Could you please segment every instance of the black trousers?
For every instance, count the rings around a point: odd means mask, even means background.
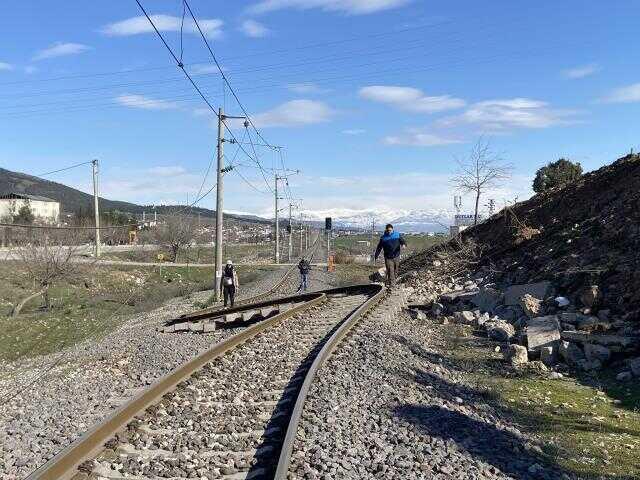
[[[224,304],[225,308],[227,306],[229,301],[230,301],[230,306],[233,307],[234,305],[235,289],[236,291],[235,285],[230,285],[232,286],[224,286],[223,288]]]

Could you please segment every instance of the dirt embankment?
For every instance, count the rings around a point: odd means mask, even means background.
[[[494,280],[504,285],[529,283],[540,280],[552,280],[558,294],[569,298],[579,305],[579,294],[585,286],[598,285],[603,296],[599,306],[631,321],[640,322],[640,155],[628,155],[610,165],[585,175],[580,180],[565,187],[551,190],[503,210],[478,226],[463,233],[463,240],[474,240],[482,249],[478,267],[489,267]],[[439,249],[432,249],[406,260],[401,268],[405,271],[423,268],[429,264]]]

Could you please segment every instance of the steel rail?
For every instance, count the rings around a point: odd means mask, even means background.
[[[268,328],[297,313],[322,303],[327,299],[327,295],[322,292],[305,295],[315,297],[288,310],[251,326],[212,347],[186,363],[179,366],[160,379],[117,410],[47,462],[29,475],[25,480],[68,480],[78,473],[77,469],[85,461],[93,458],[103,450],[106,442],[129,423],[133,418],[158,401],[180,383],[188,378],[206,364],[252,338]]]
[[[247,303],[251,303],[259,301],[272,294],[281,287],[288,278],[290,274],[294,271],[297,266],[294,262],[294,264],[290,266],[282,277],[267,290],[267,291],[237,302],[240,305],[246,305]],[[320,240],[323,236],[319,234],[316,239],[314,243],[305,253],[310,256],[310,261],[316,253],[319,246]],[[311,254],[308,252],[311,251]]]
[[[361,318],[366,313],[374,307],[385,296],[386,288],[380,284],[369,284],[370,288],[378,290],[375,294],[349,315],[342,324],[326,342],[308,370],[303,383],[299,391],[293,411],[288,424],[284,441],[281,449],[274,480],[287,480],[291,458],[299,424],[302,417],[305,402],[317,374],[320,369],[345,337]]]

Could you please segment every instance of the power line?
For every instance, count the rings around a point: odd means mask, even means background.
[[[251,125],[260,139],[266,144],[273,148],[267,140],[260,134],[252,120],[229,81],[217,59],[192,10],[187,0],[183,0],[209,52],[225,83],[241,109],[247,120]]]
[[[138,5],[153,28],[157,35],[161,40],[167,50],[176,62],[177,65],[189,80],[200,96],[205,102],[210,109],[219,119],[225,126],[231,135],[234,141],[238,140],[227,124],[224,117],[220,118],[219,114],[209,101],[191,76],[186,70],[183,63],[179,60],[158,29],[155,24],[146,11],[139,0],[135,0]],[[206,39],[186,0],[183,0],[193,19],[198,29],[205,40],[206,45],[210,48]],[[251,157],[241,144],[239,147],[247,157],[251,158]],[[225,76],[219,64],[218,67],[223,76]],[[252,159],[258,163],[256,159]],[[243,107],[241,108],[245,111]]]
[[[302,45],[297,47],[265,51],[233,56],[227,58],[224,60],[235,60],[252,57],[270,55],[330,46],[371,38],[381,37],[441,26],[454,23],[451,21],[448,21],[439,23],[386,31],[362,36],[356,36],[345,39]],[[119,75],[149,71],[164,70],[170,68],[166,66],[157,66],[153,67],[145,67],[113,71],[62,76],[36,79],[5,82],[0,83],[0,86],[15,85],[22,85],[32,83],[40,83],[56,81]],[[198,61],[184,64],[190,66],[209,64],[209,61]]]
[[[84,162],[73,165],[56,170],[39,174],[33,176],[40,177],[41,177],[69,170],[74,168],[92,163],[91,161],[88,161]]]

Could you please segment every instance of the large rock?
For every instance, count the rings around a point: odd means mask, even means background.
[[[451,303],[472,301],[470,300],[478,294],[478,290],[473,290],[469,291],[465,290],[457,290],[444,294],[439,297],[441,302],[452,304]]]
[[[595,360],[599,361],[601,364],[605,364],[611,357],[611,353],[610,349],[604,346],[595,344],[586,344],[584,347],[584,353],[587,360],[591,362]]]
[[[545,299],[551,289],[551,283],[547,281],[544,281],[535,283],[518,285],[513,285],[507,288],[504,301],[505,305],[519,305],[520,298],[527,294],[540,299]]]
[[[548,366],[554,365],[557,361],[557,350],[556,346],[545,346],[541,347],[540,352],[540,361]]]
[[[473,324],[476,317],[475,316],[472,311],[461,311],[459,312],[455,312],[454,315],[454,319],[456,323],[468,324],[469,325]]]
[[[636,357],[638,358],[631,359],[629,362],[629,366],[632,372],[636,377],[640,377],[640,357]]]
[[[530,351],[536,351],[543,347],[550,346],[557,346],[557,343],[561,340],[560,327],[557,316],[553,315],[551,316],[547,316],[528,319],[525,330],[525,334],[527,346]]]
[[[640,345],[640,338],[636,337],[617,335],[601,335],[575,331],[565,331],[567,330],[561,332],[561,339],[584,344],[590,343],[608,347],[613,352],[634,352]]]
[[[510,340],[515,334],[515,329],[512,325],[507,322],[503,320],[496,320],[485,323],[486,328],[488,337],[494,340],[502,342],[506,342]]]
[[[609,321],[605,319],[603,320],[596,316],[590,316],[578,314],[577,318],[577,322],[576,326],[577,330],[592,332],[593,331],[605,331],[610,329],[611,325]]]
[[[598,304],[602,298],[602,294],[598,285],[591,285],[583,289],[580,295],[580,299],[583,304],[584,305],[589,308],[592,308]]]
[[[576,343],[565,341],[561,341],[559,345],[559,353],[561,357],[567,364],[577,366],[579,362],[585,360],[585,356],[582,350]]]
[[[477,307],[484,312],[492,312],[499,302],[501,297],[500,293],[496,289],[490,288],[481,288],[475,296],[470,299],[471,303]]]
[[[540,299],[533,296],[529,294],[526,294],[521,297],[520,301],[520,305],[526,315],[530,318],[540,317],[544,314],[543,309],[543,303]]]
[[[504,358],[509,361],[514,365],[520,365],[524,364],[528,362],[528,355],[527,350],[524,346],[514,344],[509,346],[504,353]]]

